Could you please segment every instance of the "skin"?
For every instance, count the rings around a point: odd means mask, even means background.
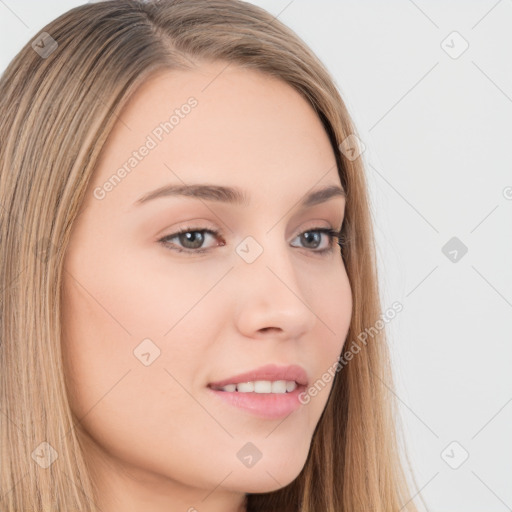
[[[103,512],[164,511],[234,512],[243,510],[245,492],[270,492],[291,483],[304,467],[315,427],[326,404],[333,381],[307,403],[284,419],[265,419],[221,402],[207,388],[207,384],[269,363],[302,365],[312,384],[338,360],[348,331],[352,310],[351,288],[336,239],[332,253],[321,255],[314,251],[329,245],[329,236],[321,233],[317,245],[299,235],[309,229],[322,227],[341,228],[346,200],[339,196],[302,211],[296,205],[307,192],[329,185],[341,185],[332,148],[321,123],[311,106],[291,86],[259,72],[221,63],[203,63],[192,71],[166,71],[146,82],[127,104],[104,148],[66,251],[63,293],[63,344],[66,378],[73,413],[78,419],[86,457],[98,486],[97,504]],[[192,95],[199,103],[102,201],[93,194],[145,141],[149,133]],[[187,197],[161,197],[140,205],[133,204],[144,194],[166,184],[185,182],[238,186],[251,198],[248,207]],[[190,225],[195,229],[220,229],[221,236],[205,235],[201,248],[209,248],[205,254],[178,253],[157,240]],[[234,249],[249,234],[264,248],[262,254],[249,265]],[[160,349],[160,355],[146,367],[133,352],[146,337]],[[263,457],[249,469],[235,455],[248,441],[257,446]],[[176,237],[169,243],[193,251],[196,246]]]

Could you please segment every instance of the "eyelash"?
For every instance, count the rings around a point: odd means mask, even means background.
[[[169,244],[168,240],[177,237],[182,234],[189,233],[207,233],[212,235],[216,238],[223,235],[217,230],[202,228],[185,227],[172,234],[166,236],[158,240],[165,248],[179,252],[191,254],[205,253],[211,250],[213,248],[201,249],[185,249]],[[335,244],[335,240],[337,240],[336,244],[341,248],[342,244],[341,239],[342,235],[342,231],[337,231],[331,228],[312,228],[304,231],[297,236],[303,235],[305,233],[318,232],[327,234],[329,238],[329,247],[319,250],[311,249],[312,252],[322,255],[326,255],[333,252]]]

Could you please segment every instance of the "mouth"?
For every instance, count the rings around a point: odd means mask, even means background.
[[[304,392],[308,383],[308,375],[302,366],[298,365],[281,366],[273,364],[268,364],[261,367],[215,382],[209,383],[207,388],[220,407],[230,406],[241,412],[250,414],[259,418],[274,419],[285,417],[300,408],[302,404],[298,397]]]
[[[307,373],[302,366],[295,364],[286,366],[282,366],[275,364],[268,364],[244,373],[232,376],[216,382],[211,382],[208,387],[229,392],[235,391],[240,392],[271,393],[280,393],[291,392],[296,388],[292,387],[308,386],[308,377]]]

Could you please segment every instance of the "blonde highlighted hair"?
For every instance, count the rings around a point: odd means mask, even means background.
[[[202,61],[216,61],[254,69],[278,78],[297,90],[314,107],[333,145],[341,183],[347,194],[342,253],[353,294],[353,313],[346,344],[379,320],[381,313],[371,213],[362,159],[347,159],[337,147],[356,130],[331,76],[320,61],[294,32],[259,7],[237,0],[168,0],[154,1],[112,0],[78,6],[50,23],[14,57],[0,79],[0,287],[2,291],[0,310],[0,461],[1,511],[97,511],[95,486],[83,456],[78,422],[69,406],[61,352],[61,286],[63,279],[63,260],[71,230],[84,202],[84,195],[103,146],[122,109],[137,88],[155,74],[174,69],[190,70]],[[270,493],[248,494],[247,505],[249,512],[399,512],[415,512],[398,434],[398,419],[385,334],[381,329],[350,362],[337,371],[329,399],[315,431],[307,461],[299,476],[289,486]]]

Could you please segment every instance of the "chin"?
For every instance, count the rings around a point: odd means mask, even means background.
[[[245,471],[243,470],[239,471],[230,478],[230,486],[234,490],[249,493],[265,493],[275,491],[285,487],[294,481],[303,469],[304,464],[293,463],[293,465],[289,463],[286,467],[268,464],[257,469],[256,466]]]

